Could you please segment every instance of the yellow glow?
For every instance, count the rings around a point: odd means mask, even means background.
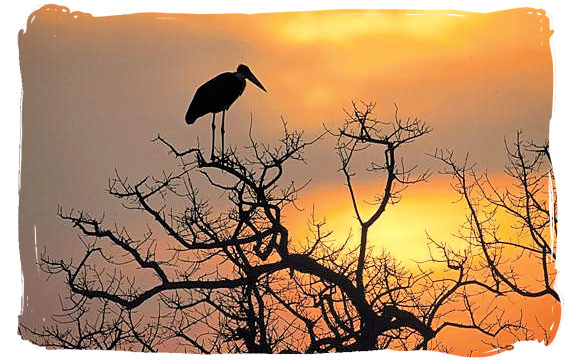
[[[409,36],[425,39],[442,39],[441,34],[450,34],[456,20],[453,16],[444,14],[424,16],[427,15],[419,12],[397,11],[358,11],[354,12],[308,13],[298,13],[282,16],[276,28],[278,34],[285,40],[303,43],[313,43],[330,42],[339,43],[356,41],[361,37],[368,38],[369,34],[391,36],[395,34],[400,37]]]
[[[452,236],[458,227],[465,220],[463,204],[454,202],[458,196],[449,190],[448,181],[440,180],[413,186],[405,191],[399,204],[389,206],[384,214],[370,230],[369,235],[369,243],[373,250],[377,254],[385,250],[407,265],[411,265],[414,260],[424,260],[428,255],[426,231],[430,236],[439,241],[452,241]],[[333,230],[333,237],[339,243],[345,240],[351,229],[352,233],[351,244],[355,244],[360,234],[347,188],[343,186],[319,188],[306,193],[299,201],[299,205],[306,209],[311,209],[315,203],[315,214],[317,218],[325,218],[328,229]],[[381,190],[382,184],[379,180],[359,185],[356,190],[362,212],[365,219],[369,217],[375,207],[365,204],[363,200],[373,200],[375,194]],[[295,239],[306,239],[308,210],[301,213],[290,214],[287,222]],[[456,241],[456,245],[461,245]]]
[[[426,183],[415,184],[404,191],[400,202],[394,205],[388,205],[386,213],[369,229],[369,246],[376,256],[385,250],[405,265],[412,267],[416,261],[423,261],[429,259],[428,236],[438,243],[444,243],[456,250],[464,249],[467,243],[458,237],[458,230],[467,220],[468,211],[466,205],[452,189],[448,178],[440,178]],[[316,219],[326,220],[326,229],[334,231],[332,237],[337,244],[342,244],[351,233],[350,245],[354,247],[358,244],[360,232],[348,191],[344,185],[322,187],[308,191],[300,198],[297,204],[306,211],[288,210],[286,224],[295,242],[304,243],[309,236],[307,224],[311,210],[315,210]],[[365,221],[377,207],[369,204],[382,189],[381,178],[375,181],[359,184],[355,186],[359,207]],[[500,226],[499,234],[504,241],[517,237],[512,218],[499,211],[496,218]],[[510,183],[508,178],[495,176],[493,182],[498,188]]]

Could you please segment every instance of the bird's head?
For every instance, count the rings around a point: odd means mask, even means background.
[[[236,74],[239,78],[243,79],[247,79],[264,91],[267,92],[267,91],[264,87],[251,71],[248,66],[244,65],[245,64],[240,64],[237,68]]]

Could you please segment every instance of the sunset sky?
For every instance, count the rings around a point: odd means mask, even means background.
[[[143,229],[147,221],[127,212],[104,191],[115,169],[132,180],[173,168],[175,162],[165,149],[149,141],[159,134],[181,148],[192,146],[198,140],[208,150],[210,138],[210,115],[204,117],[189,128],[184,121],[184,113],[197,87],[220,72],[234,71],[239,63],[247,64],[267,89],[267,94],[250,84],[227,114],[227,144],[243,148],[246,144],[251,116],[256,139],[275,142],[281,130],[281,116],[292,129],[304,129],[307,139],[340,125],[352,101],[376,101],[375,116],[391,121],[397,103],[401,117],[422,118],[434,131],[402,152],[406,162],[434,174],[429,182],[411,187],[371,232],[371,245],[377,250],[385,249],[408,265],[427,256],[426,234],[449,243],[464,219],[464,208],[449,186],[449,179],[438,174],[442,167],[429,156],[437,148],[453,149],[460,158],[468,152],[471,160],[500,184],[507,184],[502,171],[505,159],[504,138],[511,139],[519,128],[525,138],[540,142],[547,138],[552,107],[553,75],[547,16],[532,9],[522,9],[486,14],[478,14],[450,11],[338,11],[244,15],[141,14],[122,16],[96,17],[55,7],[32,16],[20,40],[21,66],[24,91],[20,241],[26,296],[24,317],[57,312],[57,298],[53,281],[47,284],[35,265],[36,254],[44,248],[68,258],[81,248],[74,230],[56,217],[57,205],[85,210],[94,215],[105,213],[105,220]],[[330,135],[306,151],[306,163],[287,168],[287,180],[312,181],[302,193],[297,205],[305,211],[291,210],[285,214],[293,238],[301,241],[306,235],[307,223],[312,207],[318,217],[324,217],[339,241],[356,225]],[[382,179],[365,173],[361,167],[354,180],[360,199],[371,200],[382,187]]]

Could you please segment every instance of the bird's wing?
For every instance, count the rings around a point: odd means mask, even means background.
[[[225,110],[241,95],[244,90],[245,85],[245,81],[235,77],[233,73],[223,73],[210,80],[198,88],[190,105],[186,117],[186,121],[191,124],[198,118],[210,112],[219,112]]]

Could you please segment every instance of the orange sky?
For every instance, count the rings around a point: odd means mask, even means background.
[[[159,173],[174,163],[162,149],[148,142],[159,133],[182,148],[193,144],[198,136],[205,149],[209,147],[210,127],[208,116],[189,129],[182,119],[195,88],[218,73],[234,70],[239,62],[247,63],[268,90],[267,94],[250,85],[227,114],[228,144],[241,147],[246,145],[250,115],[254,117],[254,133],[259,139],[274,141],[280,130],[280,116],[284,117],[292,129],[304,129],[308,138],[323,131],[322,123],[333,129],[340,124],[352,100],[376,101],[376,116],[391,120],[396,102],[402,117],[421,117],[435,131],[403,151],[405,161],[433,171],[431,182],[411,187],[370,233],[373,247],[384,248],[406,264],[426,256],[425,235],[449,242],[464,219],[463,204],[458,203],[445,178],[437,174],[441,166],[426,155],[438,148],[453,148],[459,158],[469,151],[471,160],[499,181],[503,181],[504,137],[511,139],[516,129],[522,129],[525,138],[541,142],[547,138],[552,105],[552,62],[550,50],[548,18],[535,10],[521,9],[489,14],[477,14],[449,11],[337,11],[248,15],[206,15],[144,14],[95,18],[54,7],[36,14],[20,40],[22,78],[24,90],[20,244],[27,299],[24,315],[52,313],[57,304],[53,288],[36,272],[34,245],[75,253],[75,231],[55,218],[57,204],[87,210],[132,226],[144,226],[136,215],[128,214],[103,192],[116,167],[132,179]],[[288,167],[286,180],[312,181],[298,201],[305,211],[287,211],[287,224],[294,238],[303,239],[310,210],[315,206],[317,216],[326,218],[340,240],[355,223],[334,150],[334,140],[329,136],[306,152],[306,163]],[[359,194],[369,200],[381,180],[359,169],[356,181]],[[214,197],[212,203],[223,201]]]

